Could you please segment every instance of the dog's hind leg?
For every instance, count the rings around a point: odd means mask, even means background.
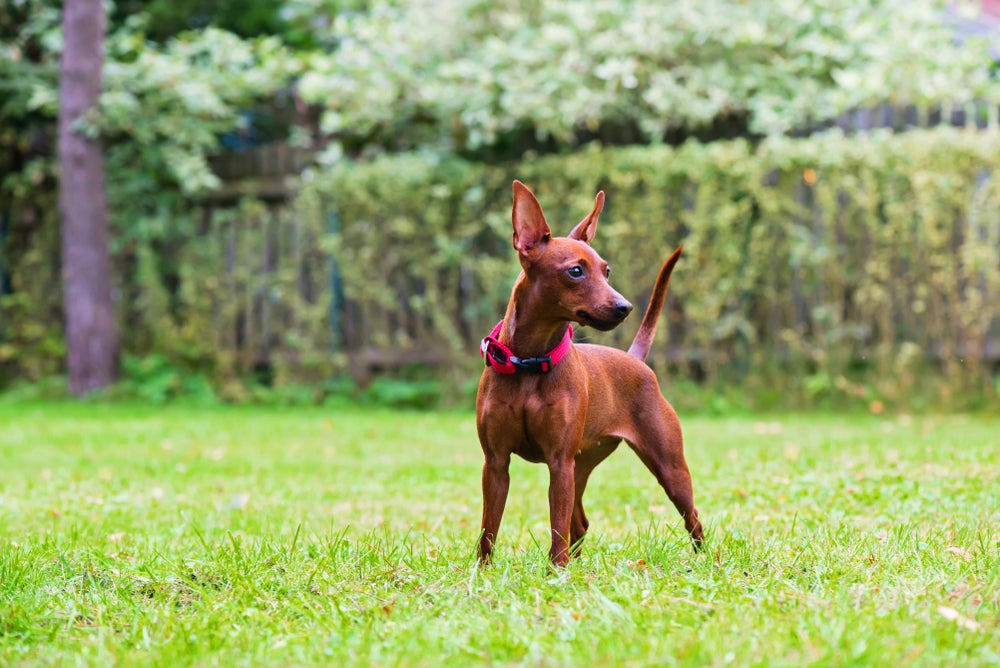
[[[704,540],[703,530],[695,505],[691,478],[683,451],[683,441],[679,422],[671,406],[661,396],[662,406],[660,418],[647,420],[642,426],[642,430],[634,442],[629,440],[629,444],[646,467],[650,470],[682,517],[695,549],[699,550]]]

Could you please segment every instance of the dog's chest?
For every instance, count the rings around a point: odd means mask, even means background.
[[[516,454],[529,461],[537,462],[546,461],[546,454],[567,448],[574,449],[578,448],[581,434],[578,427],[582,425],[581,412],[585,410],[585,406],[576,393],[555,392],[526,395],[520,406],[520,411],[523,434],[519,447],[515,450]]]

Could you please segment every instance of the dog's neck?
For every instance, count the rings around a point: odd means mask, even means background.
[[[499,335],[499,341],[520,357],[529,357],[545,355],[559,345],[571,323],[565,320],[544,317],[548,310],[540,300],[523,273],[515,283],[504,318],[504,324]]]

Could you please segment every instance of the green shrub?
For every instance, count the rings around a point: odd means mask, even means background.
[[[129,397],[137,397],[152,404],[160,404],[179,398],[200,403],[213,403],[217,401],[216,396],[211,384],[204,374],[196,372],[186,372],[180,368],[161,352],[140,358],[127,354],[123,361],[123,379],[116,387],[111,389],[111,393]]]
[[[564,233],[587,213],[598,188],[608,197],[595,245],[614,268],[613,284],[642,308],[662,260],[676,245],[685,245],[650,361],[669,385],[684,380],[710,392],[690,399],[704,410],[809,405],[873,407],[983,405],[997,402],[996,382],[985,350],[1000,334],[995,304],[1000,303],[1000,133],[941,128],[895,135],[887,132],[845,137],[836,132],[804,139],[773,138],[756,145],[743,141],[648,147],[602,148],[594,145],[567,155],[534,156],[508,167],[408,153],[311,173],[291,206],[280,209],[253,202],[203,218],[196,229],[164,246],[173,264],[173,285],[164,278],[151,247],[134,247],[132,270],[119,274],[120,310],[129,354],[164,360],[165,367],[144,377],[152,397],[177,392],[170,368],[202,372],[225,400],[256,400],[247,382],[262,363],[275,389],[295,385],[321,389],[332,378],[352,377],[362,384],[384,377],[367,398],[410,406],[459,400],[466,404],[481,368],[477,342],[500,318],[519,267],[510,244],[510,181],[516,176],[534,188],[556,233]],[[62,351],[35,343],[53,322],[44,300],[20,299],[15,322],[0,347],[12,377],[59,368]],[[625,347],[636,329],[637,318],[608,335],[580,328],[581,338]],[[30,282],[33,295],[59,294],[56,274]]]
[[[995,304],[1000,302],[1000,196],[996,179],[1000,134],[944,128],[898,134],[883,132],[847,138],[836,132],[805,139],[772,138],[756,146],[740,141],[670,147],[587,148],[574,154],[528,158],[513,168],[405,155],[346,165],[315,177],[303,194],[322,200],[321,210],[336,210],[342,223],[332,247],[343,272],[343,288],[352,317],[350,347],[371,346],[417,350],[438,347],[457,358],[464,349],[471,376],[477,341],[500,317],[518,267],[510,243],[510,179],[518,177],[535,189],[556,233],[564,233],[587,212],[597,189],[607,190],[608,202],[595,245],[614,268],[614,283],[641,304],[665,255],[678,244],[686,247],[668,300],[668,319],[649,358],[653,366],[715,386],[736,385],[748,392],[750,405],[784,405],[816,402],[903,405],[919,393],[949,403],[965,395],[997,397],[984,355],[989,340],[1000,338]],[[608,335],[586,337],[624,347],[634,332],[636,322]]]

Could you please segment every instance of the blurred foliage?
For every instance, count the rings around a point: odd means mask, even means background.
[[[883,103],[928,105],[946,101],[960,104],[985,96],[997,100],[997,84],[985,66],[989,61],[984,44],[955,45],[953,32],[941,14],[942,3],[844,0],[710,0],[699,2],[662,2],[658,0],[593,0],[589,2],[522,0],[500,3],[466,0],[391,2],[373,2],[370,11],[340,14],[328,29],[338,49],[311,57],[300,87],[304,98],[325,104],[324,129],[340,139],[349,152],[427,147],[446,152],[476,151],[515,140],[514,153],[535,143],[563,146],[594,138],[617,143],[654,142],[715,128],[713,135],[772,135],[811,128],[849,110]]]
[[[275,36],[290,46],[305,49],[322,47],[322,37],[327,35],[332,18],[343,12],[364,10],[369,3],[365,0],[115,0],[111,14],[112,28],[126,23],[138,16],[145,17],[147,26],[145,33],[151,40],[162,43],[184,32],[214,28],[229,32],[244,38]]]
[[[220,186],[209,166],[209,157],[221,151],[223,135],[246,132],[248,113],[260,107],[270,110],[290,102],[286,91],[301,62],[275,36],[246,39],[216,28],[185,32],[159,45],[146,36],[148,17],[139,14],[123,22],[107,36],[103,91],[98,109],[81,121],[81,130],[100,136],[105,146],[108,196],[116,269],[115,292],[124,316],[131,309],[150,309],[151,295],[170,294],[166,301],[174,314],[180,313],[179,295],[172,294],[183,272],[174,250],[191,241],[205,212],[197,198]],[[12,375],[38,380],[60,369],[64,348],[60,323],[62,319],[54,142],[58,100],[57,66],[61,42],[58,3],[48,0],[19,0],[0,8],[0,81],[14,93],[0,102],[0,247],[0,368],[9,368],[26,348],[32,353],[14,365]],[[127,342],[149,351],[143,344],[162,337],[126,320]],[[175,356],[181,343],[167,350]]]
[[[123,365],[123,380],[113,391],[129,396],[134,396],[153,404],[161,404],[174,399],[182,397],[186,400],[204,404],[216,402],[215,392],[205,375],[183,371],[162,354],[152,354],[141,358],[126,355]]]
[[[243,37],[253,37],[280,34],[285,26],[281,13],[282,3],[274,0],[241,0],[237,3],[230,0],[115,0],[110,17],[113,26],[123,24],[137,14],[144,14],[148,19],[147,36],[154,41],[163,42],[183,32],[208,28],[215,28],[227,31]]]
[[[305,192],[319,191],[344,221],[333,250],[344,270],[344,292],[354,311],[355,345],[408,351],[443,347],[452,358],[476,361],[476,343],[502,313],[518,268],[510,245],[510,181],[515,175],[535,188],[555,232],[564,234],[586,213],[598,188],[609,195],[595,245],[612,266],[615,286],[641,305],[663,260],[672,248],[683,243],[685,251],[672,282],[666,319],[649,359],[670,387],[678,378],[729,391],[733,404],[767,407],[824,403],[870,405],[873,410],[928,401],[937,406],[961,404],[973,396],[996,403],[995,372],[984,358],[988,340],[1000,341],[1000,244],[999,133],[940,128],[899,134],[879,132],[848,138],[835,131],[805,139],[771,138],[756,146],[744,140],[672,147],[588,148],[569,155],[526,158],[513,169],[418,155],[385,157],[364,165],[346,165],[315,178]],[[587,339],[626,347],[638,321],[605,336],[579,329]]]
[[[185,33],[160,47],[145,37],[146,19],[138,18],[127,23],[107,37],[104,85],[99,107],[87,121],[90,131],[101,136],[108,149],[112,210],[124,212],[139,192],[155,200],[162,191],[179,190],[183,195],[218,187],[218,182],[207,166],[207,156],[220,150],[219,136],[245,129],[246,111],[286,89],[292,77],[301,69],[301,62],[275,37],[244,40],[231,33],[213,28]],[[57,13],[36,2],[29,34],[21,36],[24,48],[12,41],[0,58],[0,71],[11,73],[10,86],[15,93],[0,110],[20,125],[4,132],[0,151],[20,152],[22,160],[52,159],[52,148],[32,154],[24,144],[26,123],[50,133],[58,110],[57,63],[60,44]],[[26,174],[13,174],[2,186],[16,198],[25,194],[18,190],[38,185],[20,178],[33,172],[26,168]],[[126,197],[115,200],[114,186],[125,181]],[[42,45],[33,50],[26,48],[31,44]]]
[[[143,183],[132,183],[122,204],[137,196],[133,188],[143,188],[148,180],[154,181],[150,197],[161,191],[178,188],[183,196],[205,191],[220,185],[207,163],[207,157],[220,149],[219,135],[246,130],[246,112],[261,100],[272,98],[282,91],[301,66],[297,58],[275,38],[263,38],[247,41],[220,29],[210,28],[171,39],[163,49],[153,47],[139,31],[121,30],[111,36],[108,45],[109,62],[105,64],[104,89],[94,120],[108,145],[109,172],[124,175],[142,173]]]
[[[616,286],[641,303],[664,256],[679,242],[686,246],[652,363],[698,408],[848,402],[867,406],[996,399],[998,381],[981,361],[998,295],[997,133],[939,130],[793,138],[852,110],[887,103],[933,108],[999,98],[982,44],[956,45],[936,2],[762,0],[534,2],[331,0],[155,2],[114,4],[101,104],[80,126],[105,141],[117,302],[127,353],[123,390],[157,402],[188,395],[206,400],[304,402],[342,396],[415,407],[470,395],[478,368],[477,341],[499,318],[518,267],[510,246],[510,180],[516,176],[532,185],[559,233],[581,217],[599,188],[610,197],[596,246],[614,264]],[[61,371],[63,356],[54,145],[60,29],[59,0],[10,0],[0,10],[0,387],[14,379],[43,380]],[[221,204],[208,198],[221,187],[209,159],[229,147],[288,139],[330,149],[322,164],[305,172],[294,201],[281,208],[249,197]],[[623,344],[633,328],[594,340]],[[683,143],[689,137],[735,140]]]
[[[354,375],[363,385],[374,368],[378,381],[354,397],[416,406],[468,398],[479,370],[477,341],[500,318],[518,267],[510,242],[510,181],[515,175],[533,186],[556,233],[564,233],[586,213],[598,188],[609,194],[595,246],[612,265],[615,286],[641,306],[663,259],[676,244],[686,249],[671,286],[665,318],[649,359],[664,380],[664,392],[688,407],[710,411],[814,405],[861,406],[871,409],[998,405],[995,371],[985,359],[986,342],[1000,338],[995,304],[1000,303],[1000,187],[1000,133],[939,128],[898,134],[879,132],[846,138],[836,131],[806,139],[772,138],[756,145],[744,140],[668,147],[587,147],[570,155],[529,157],[514,168],[409,153],[312,173],[292,207],[277,210],[249,200],[236,209],[216,211],[197,234],[182,235],[170,246],[178,274],[172,287],[157,268],[162,254],[140,244],[131,272],[123,272],[121,306],[128,348],[136,356],[158,355],[156,364],[133,372],[157,397],[178,391],[179,374],[203,374],[223,401],[301,400],[299,386],[316,402],[330,396],[325,379]],[[24,302],[0,363],[38,377],[59,364],[60,351],[38,346],[35,337],[49,330],[41,300]],[[587,340],[626,346],[639,320],[608,334],[578,331]],[[331,287],[335,267],[344,298],[338,305]],[[339,318],[343,338],[334,337],[330,317]],[[420,365],[430,351],[443,363]]]

